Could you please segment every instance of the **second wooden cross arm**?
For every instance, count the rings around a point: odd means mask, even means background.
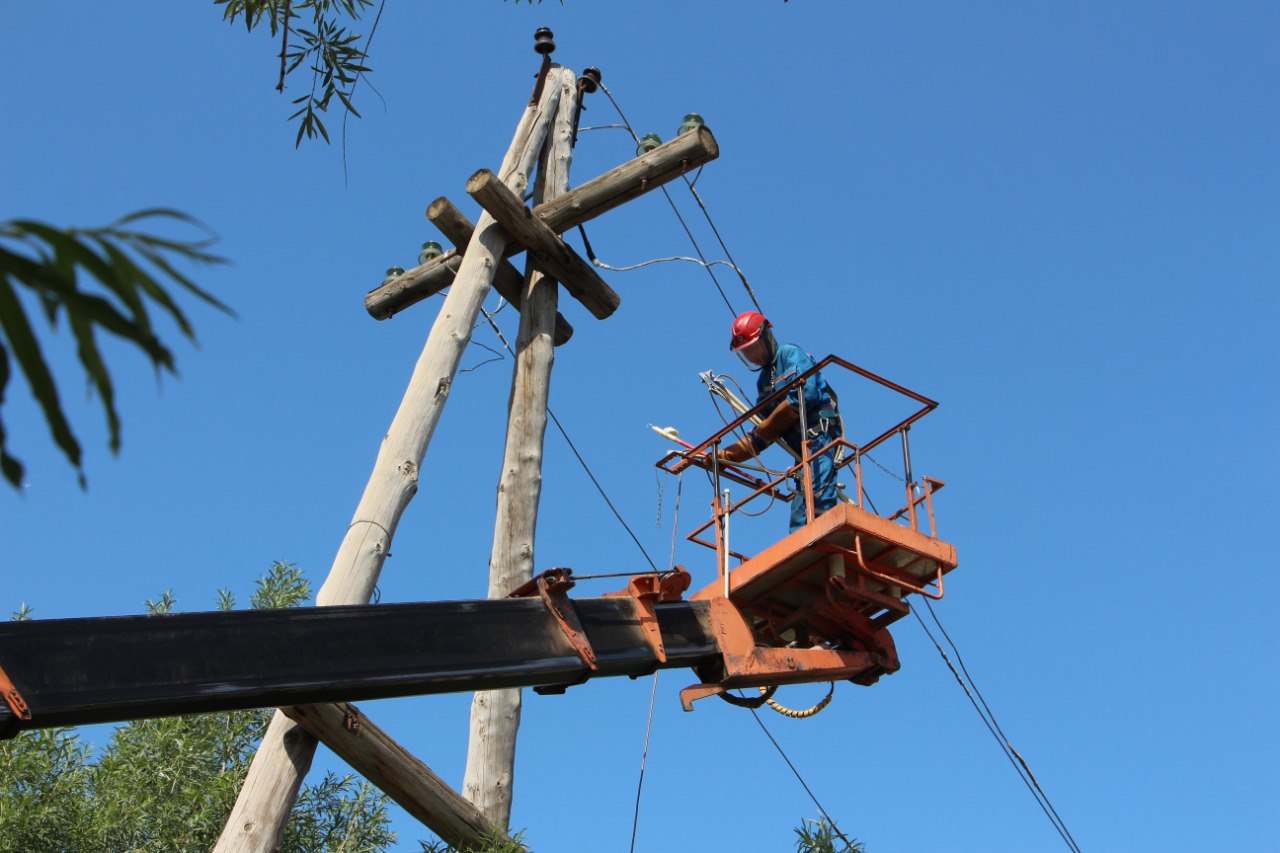
[[[534,213],[558,233],[584,223],[717,158],[719,154],[718,145],[712,133],[705,127],[676,138],[599,176],[559,197],[534,208]],[[411,269],[393,281],[370,292],[365,299],[367,311],[377,319],[386,319],[406,307],[448,286],[461,260],[458,253],[450,251],[424,265]],[[509,246],[507,256],[519,252],[520,246]]]
[[[539,218],[491,171],[484,169],[472,176],[467,185],[467,192],[519,243],[527,250],[530,261],[547,275],[557,281],[599,319],[608,318],[620,304],[620,298],[588,263],[569,247],[552,228]]]
[[[445,197],[439,197],[427,208],[426,217],[456,246],[464,247],[469,243],[475,225]],[[509,261],[501,260],[495,273],[493,287],[508,302],[517,310],[522,310],[525,284],[524,277]],[[573,333],[573,328],[561,314],[557,313],[552,341],[557,347],[568,341]]]

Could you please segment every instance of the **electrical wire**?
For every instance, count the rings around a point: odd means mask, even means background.
[[[1076,853],[1080,853],[1080,849],[1066,830],[1054,817],[1049,808],[1024,774],[1018,763],[1010,753],[1008,747],[979,706],[969,688],[916,610],[912,607],[911,611],[962,688],[971,703],[1019,777],[1069,849]]]
[[[820,802],[784,750],[761,719],[754,708],[749,708],[754,719],[781,756],[815,805],[830,825],[835,833],[844,841],[849,850],[854,850],[855,846],[839,828],[835,821]]]
[[[708,210],[694,186],[695,178],[692,182],[687,176],[682,175],[683,179],[702,212],[730,263],[742,282],[743,286],[757,311],[763,313],[762,309],[751,286],[745,275],[737,264],[719,232]]]
[[[620,513],[592,471],[590,467],[549,405],[545,410],[560,433],[615,517],[629,535],[653,570],[658,571],[656,565],[639,539]],[[494,320],[492,315],[482,307],[481,312],[489,323],[506,350],[514,357],[515,353]]]
[[[695,258],[684,256],[673,256],[669,257],[658,258],[626,266],[614,266],[603,262],[596,258],[590,258],[594,266],[616,272],[631,271],[658,263],[679,261],[695,263],[704,266],[714,266],[719,265],[734,266],[730,261],[718,260],[707,262]]]
[[[638,827],[641,797],[649,747],[654,708],[659,672],[655,670],[649,705],[644,744],[635,801],[630,851],[634,853]],[[668,571],[673,571],[676,543],[679,526],[679,512],[684,472],[678,478],[676,500],[673,516],[671,548]]]
[[[1066,833],[1072,845],[1079,851],[1079,847],[1070,831],[1042,788],[1028,764],[1013,746],[968,670],[955,643],[941,622],[927,596],[924,600],[932,618],[955,654],[958,663],[965,677],[1004,743],[1025,771],[1031,782],[1039,792],[1048,808]]]
[[[647,760],[647,754],[649,749],[650,737],[659,671],[655,671],[654,674],[648,713],[643,751],[635,802],[633,820],[633,825],[629,850],[634,853],[638,827],[638,821],[640,809],[641,795]]]
[[[716,289],[729,310],[735,317],[737,313],[711,267],[692,232],[665,186],[659,188],[667,200],[677,219],[688,237],[704,267],[708,272]],[[616,101],[608,88],[602,82],[599,87],[606,95],[634,140],[639,144],[640,140],[635,131]]]

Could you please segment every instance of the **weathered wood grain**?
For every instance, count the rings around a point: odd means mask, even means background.
[[[445,197],[439,197],[427,208],[426,217],[456,246],[466,246],[475,227],[466,216]],[[508,261],[504,260],[499,263],[494,280],[493,288],[518,311],[522,310],[525,283],[524,276]],[[573,328],[563,316],[556,313],[553,343],[559,346],[571,339]]]
[[[599,275],[590,264],[569,247],[553,230],[523,205],[519,197],[504,186],[497,176],[488,170],[480,170],[468,181],[467,191],[511,236],[528,250],[530,263],[557,281],[599,319],[605,319],[613,313],[620,303],[620,298]]]
[[[478,315],[507,242],[507,233],[487,214],[479,221],[412,375],[404,397],[382,441],[372,473],[317,600],[318,605],[367,603],[374,589],[400,519],[418,488],[419,470]],[[214,850],[219,851],[263,851],[277,848],[299,787],[311,763],[315,745],[292,721],[277,711],[251,765],[249,774]],[[522,195],[557,110],[561,88],[548,87],[539,103],[526,108],[501,168],[501,179],[516,195]],[[291,738],[299,741],[293,749],[284,748]]]
[[[490,822],[480,810],[431,771],[429,767],[367,718],[356,706],[347,703],[282,708],[283,713],[343,759],[364,777],[450,845],[459,849],[476,844],[498,832],[505,836],[503,828]]]
[[[525,273],[505,445],[499,483],[494,535],[489,570],[488,597],[501,599],[533,577],[536,533],[542,480],[542,467],[551,374],[555,356],[552,337],[557,311],[558,283],[538,270],[530,259]],[[509,823],[514,789],[516,742],[522,706],[520,689],[477,692],[473,698],[463,794],[478,806],[490,821],[505,828]],[[577,94],[574,75],[563,76],[560,106],[552,133],[546,141],[535,186],[535,201],[555,198],[568,190],[573,116]]]

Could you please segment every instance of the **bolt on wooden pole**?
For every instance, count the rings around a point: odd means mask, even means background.
[[[542,480],[542,465],[551,373],[555,356],[553,343],[558,301],[558,283],[527,263],[509,407],[509,419],[498,491],[496,520],[489,575],[489,598],[502,598],[533,577],[535,537]],[[512,805],[516,741],[522,706],[519,688],[475,693],[472,704],[467,763],[462,791],[496,827],[508,827]],[[562,91],[553,130],[545,144],[535,190],[535,203],[542,203],[568,192],[573,117],[577,94],[575,74],[563,68],[558,81]],[[557,82],[554,78],[547,81],[548,88]]]
[[[369,602],[399,520],[417,490],[419,470],[478,315],[508,241],[507,233],[487,214],[481,215],[449,292],[434,323],[400,405],[383,439],[372,474],[317,599],[317,605],[363,604]],[[215,851],[261,851],[277,849],[299,789],[314,755],[316,740],[279,711],[272,718]],[[501,180],[516,194],[522,196],[557,111],[562,87],[547,85],[538,104],[527,107],[500,170]]]

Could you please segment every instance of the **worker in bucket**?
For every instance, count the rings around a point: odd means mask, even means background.
[[[737,316],[731,326],[731,348],[753,372],[758,372],[756,405],[760,404],[773,393],[813,367],[816,362],[806,351],[793,344],[777,344],[770,321],[760,312],[749,311]],[[797,455],[801,453],[799,405],[801,388],[793,387],[751,432],[717,454],[723,462],[742,462],[754,457],[775,441],[781,441]],[[810,453],[819,449],[843,434],[836,396],[819,371],[803,382],[803,395]],[[815,517],[834,507],[840,498],[836,478],[837,448],[833,448],[811,461]],[[802,474],[797,472],[795,494],[791,502],[790,531],[794,532],[807,522]]]

